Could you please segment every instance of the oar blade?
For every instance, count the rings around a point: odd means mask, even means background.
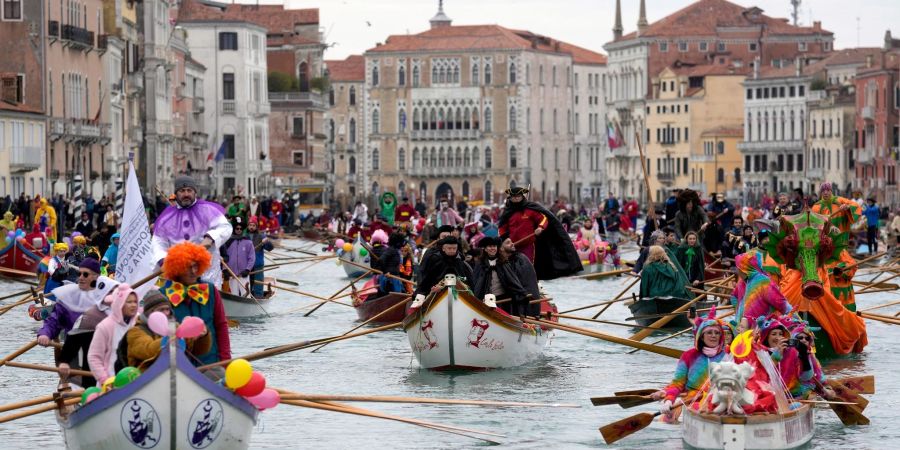
[[[632,395],[642,395],[640,396],[650,395],[658,391],[658,389],[646,388],[646,389],[629,390],[623,391],[619,391],[613,393],[617,396]]]
[[[655,401],[651,398],[639,398],[630,400],[620,403],[620,406],[624,409],[629,409],[634,407],[651,403]]]
[[[594,406],[603,406],[617,404],[621,404],[627,402],[638,400],[642,400],[643,398],[639,396],[629,395],[627,396],[598,397],[591,397],[591,401]]]
[[[645,413],[641,413],[612,423],[598,429],[603,437],[606,444],[612,444],[632,434],[645,428],[651,423],[657,414]]]

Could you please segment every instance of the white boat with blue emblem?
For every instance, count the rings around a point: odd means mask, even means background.
[[[78,409],[65,409],[58,411],[57,416],[68,449],[125,449],[132,448],[151,449],[247,449],[259,411],[246,400],[207,378],[194,367],[180,348],[171,345],[163,347],[161,355],[142,375],[130,384],[106,393]]]

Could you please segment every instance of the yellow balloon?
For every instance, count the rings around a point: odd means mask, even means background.
[[[105,393],[109,391],[113,388],[113,384],[115,380],[115,376],[111,376],[108,378],[102,383],[101,388],[102,393]]]
[[[242,387],[247,384],[250,380],[253,372],[251,364],[246,359],[238,359],[231,362],[226,369],[225,376],[225,382],[226,386],[232,389],[237,389]]]
[[[349,252],[352,251],[353,247],[354,246],[350,243],[345,243],[342,248],[345,252]]]

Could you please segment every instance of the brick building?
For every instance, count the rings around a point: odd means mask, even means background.
[[[358,170],[358,160],[361,155],[363,128],[365,123],[363,119],[363,101],[365,85],[365,58],[361,55],[352,55],[343,60],[328,60],[326,64],[330,87],[328,98],[329,109],[326,114],[326,144],[328,153],[331,157],[331,175],[333,182],[333,193],[331,197],[341,210],[345,210],[352,206],[360,188],[361,171]]]

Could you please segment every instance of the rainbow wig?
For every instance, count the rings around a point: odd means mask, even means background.
[[[167,279],[174,280],[178,278],[189,270],[192,264],[196,263],[198,267],[197,269],[200,274],[204,273],[209,269],[211,262],[211,256],[207,249],[201,245],[189,242],[182,242],[171,247],[168,252],[164,260],[162,268],[163,276]]]

